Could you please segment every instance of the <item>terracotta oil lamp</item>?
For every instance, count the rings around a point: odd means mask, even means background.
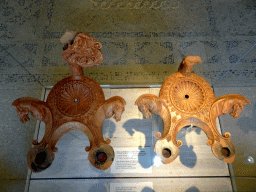
[[[176,137],[179,131],[184,127],[192,124],[200,128],[204,131],[208,138],[207,144],[211,147],[214,155],[221,160],[228,163],[232,163],[235,158],[235,148],[230,140],[231,134],[225,131],[224,136],[220,134],[216,126],[216,118],[227,113],[232,110],[230,115],[237,118],[243,109],[245,105],[250,103],[248,99],[241,95],[237,94],[230,94],[215,98],[213,90],[205,80],[196,74],[191,73],[194,64],[201,64],[201,59],[197,56],[186,56],[181,63],[177,73],[170,75],[163,83],[158,97],[152,94],[145,94],[140,96],[135,103],[146,119],[153,113],[160,116],[163,120],[164,126],[162,135],[160,132],[156,133],[156,138],[159,139],[155,144],[155,151],[164,164],[170,163],[176,159],[179,154],[179,148],[182,144],[181,140],[176,141]]]
[[[92,79],[84,76],[83,68],[91,67],[99,65],[103,62],[103,56],[100,50],[102,46],[100,42],[94,39],[90,36],[84,33],[71,34],[71,39],[68,35],[64,35],[62,39],[67,43],[63,52],[62,56],[71,67],[72,75],[61,80],[52,88],[47,98],[46,102],[28,97],[20,98],[14,101],[12,105],[16,107],[21,123],[30,120],[28,115],[29,111],[36,119],[44,122],[46,126],[44,137],[39,143],[36,139],[32,142],[34,146],[29,152],[27,156],[27,162],[30,169],[34,172],[40,172],[48,168],[52,163],[54,159],[54,155],[57,151],[56,144],[61,137],[66,133],[73,130],[79,130],[86,134],[90,142],[90,146],[85,147],[85,151],[89,152],[88,157],[91,164],[96,168],[104,170],[110,167],[114,159],[114,151],[110,145],[110,139],[104,140],[102,133],[102,127],[104,120],[113,116],[116,121],[121,120],[121,115],[125,109],[124,107],[126,103],[123,98],[116,96],[106,100],[102,89],[99,84]]]

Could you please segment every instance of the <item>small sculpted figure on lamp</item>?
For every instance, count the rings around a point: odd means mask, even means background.
[[[29,152],[27,158],[27,162],[30,169],[34,172],[41,172],[49,167],[54,159],[54,155],[57,151],[56,144],[61,137],[70,130],[79,130],[85,133],[88,137],[91,144],[84,149],[89,153],[89,161],[96,168],[104,170],[110,167],[114,159],[114,149],[109,145],[110,139],[104,140],[102,133],[102,127],[104,120],[113,116],[116,121],[120,121],[122,113],[124,112],[126,103],[123,98],[116,96],[106,100],[103,92],[99,84],[92,79],[84,76],[83,72],[83,68],[91,67],[99,65],[103,62],[103,56],[100,50],[102,44],[85,33],[79,33],[74,36],[74,40],[68,40],[64,50],[62,56],[71,67],[72,75],[61,80],[52,88],[47,98],[46,102],[28,97],[18,99],[13,102],[13,106],[17,107],[17,112],[21,122],[25,122],[30,120],[28,114],[29,112],[37,119],[44,122],[46,126],[45,134],[43,138],[40,142],[36,140],[32,142],[34,146]]]
[[[207,144],[212,147],[212,151],[215,156],[225,162],[232,163],[235,157],[235,148],[230,140],[231,134],[227,132],[222,136],[217,129],[216,124],[216,117],[226,114],[230,111],[230,115],[237,118],[243,109],[245,105],[250,103],[248,99],[241,95],[237,94],[230,94],[215,98],[213,91],[208,83],[198,75],[191,73],[194,64],[201,64],[201,59],[197,56],[186,56],[181,63],[177,73],[170,75],[164,82],[162,86],[158,97],[151,94],[145,94],[140,96],[135,103],[146,119],[153,113],[160,116],[163,120],[164,126],[162,135],[160,132],[156,133],[156,138],[160,139],[155,144],[155,151],[161,159],[163,163],[170,163],[176,159],[179,154],[179,148],[182,144],[181,140],[176,141],[176,137],[179,131],[184,127],[192,124],[202,129],[206,134],[208,138]]]

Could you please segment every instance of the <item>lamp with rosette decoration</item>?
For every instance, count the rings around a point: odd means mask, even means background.
[[[44,122],[47,125],[43,139],[39,142],[36,140],[32,142],[34,146],[29,152],[27,156],[27,162],[30,169],[34,172],[40,172],[48,168],[52,163],[54,159],[54,155],[57,151],[56,144],[61,137],[66,133],[72,130],[80,130],[88,136],[90,143],[85,149],[89,154],[89,160],[92,165],[99,169],[104,170],[110,167],[114,159],[114,151],[110,145],[110,139],[104,140],[102,133],[102,126],[104,120],[113,116],[116,121],[120,121],[122,113],[124,112],[126,103],[124,99],[118,96],[112,97],[106,101],[103,91],[98,83],[92,79],[84,76],[83,72],[83,68],[91,67],[99,65],[103,62],[103,56],[100,50],[102,46],[100,42],[94,39],[90,36],[84,33],[67,32],[61,39],[66,43],[63,50],[62,56],[71,67],[72,75],[61,80],[52,88],[47,98],[46,102],[38,100],[33,98],[27,97],[20,98],[14,101],[12,105],[16,107],[20,119],[23,123],[30,120],[28,114],[29,112],[37,119]]]
[[[146,119],[153,113],[160,116],[163,120],[164,126],[162,135],[160,132],[156,133],[156,138],[160,139],[155,144],[155,151],[163,163],[170,163],[176,159],[179,154],[179,148],[182,144],[181,140],[176,141],[176,137],[179,131],[184,127],[192,124],[202,129],[206,134],[208,138],[207,144],[211,147],[214,155],[221,160],[228,163],[232,163],[235,158],[235,148],[230,139],[231,135],[228,131],[222,135],[219,132],[216,126],[216,118],[227,113],[232,110],[230,115],[237,118],[243,109],[245,105],[250,103],[248,99],[241,95],[237,94],[230,94],[215,98],[213,90],[205,80],[196,74],[191,73],[194,64],[200,64],[201,60],[199,56],[186,56],[181,63],[177,73],[170,75],[163,83],[158,97],[152,94],[145,94],[140,96],[135,103]]]

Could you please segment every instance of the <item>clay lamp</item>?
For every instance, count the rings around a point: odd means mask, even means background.
[[[211,147],[214,155],[221,160],[228,163],[232,163],[235,158],[235,148],[230,140],[231,134],[225,131],[224,136],[220,134],[216,126],[216,118],[227,113],[232,110],[230,115],[237,118],[243,109],[245,105],[250,103],[248,99],[241,95],[237,94],[230,94],[215,98],[213,90],[205,80],[196,74],[191,73],[194,64],[201,64],[201,59],[197,56],[186,56],[181,63],[177,73],[170,75],[163,83],[158,97],[152,94],[145,94],[140,96],[135,103],[146,119],[153,113],[160,116],[163,120],[164,125],[162,135],[160,132],[156,133],[156,138],[159,139],[155,144],[155,151],[163,163],[170,163],[176,159],[179,154],[179,148],[182,144],[181,140],[176,141],[176,137],[179,131],[184,127],[192,124],[200,128],[204,131],[208,138],[207,144]]]
[[[102,127],[104,120],[113,116],[116,121],[120,121],[126,103],[124,99],[118,96],[112,97],[106,101],[103,91],[98,83],[92,79],[84,76],[83,72],[83,68],[91,67],[99,65],[103,62],[103,56],[100,50],[102,46],[100,42],[97,41],[90,36],[84,33],[76,33],[68,32],[62,37],[67,43],[62,54],[62,56],[71,67],[72,75],[61,80],[52,88],[47,98],[46,102],[38,100],[33,98],[27,97],[20,98],[14,101],[12,105],[16,107],[20,119],[23,123],[30,120],[28,114],[29,112],[37,119],[44,122],[46,126],[44,137],[40,142],[36,140],[32,142],[34,146],[29,152],[27,156],[27,162],[30,169],[34,172],[39,172],[48,168],[52,163],[54,159],[54,155],[57,151],[56,144],[61,137],[66,133],[73,130],[80,130],[88,136],[90,143],[85,149],[89,154],[88,158],[91,164],[96,168],[104,170],[110,167],[114,159],[114,151],[110,145],[110,139],[104,140],[102,133]]]

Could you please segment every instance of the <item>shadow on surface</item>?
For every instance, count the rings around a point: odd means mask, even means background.
[[[256,119],[255,117],[241,117],[243,118],[239,118],[237,122],[237,124],[242,131],[246,134],[248,134],[248,132],[253,131],[255,131]],[[252,112],[252,114],[256,114],[256,103],[253,107]]]
[[[177,140],[182,140],[183,144],[179,149],[181,150],[180,151],[179,155],[181,163],[187,167],[192,168],[196,165],[197,161],[197,157],[192,145],[188,145],[186,140],[185,137],[188,133],[195,131],[198,136],[201,132],[200,128],[193,127],[193,128],[187,126],[180,130],[177,136]],[[148,131],[152,131],[152,128],[151,119],[146,120],[144,119],[131,119],[126,122],[123,126],[130,135],[133,136],[136,132],[140,132],[144,134],[145,135],[149,135]],[[153,158],[152,159],[150,163],[145,161],[142,157],[144,152],[145,147],[151,147],[155,146],[151,138],[150,139],[145,136],[145,144],[144,146],[140,145],[139,147],[140,151],[139,156],[139,162],[144,168],[148,168],[153,165]],[[155,155],[151,154],[152,157]],[[161,128],[158,129],[161,130]],[[160,125],[161,127],[161,122]]]
[[[155,192],[153,189],[148,187],[144,187],[141,192]]]
[[[105,139],[109,138],[109,139],[113,138],[113,135],[116,129],[116,125],[115,124],[112,120],[108,119],[107,119],[103,122],[102,131],[103,136]],[[111,146],[111,143],[110,144]]]
[[[191,145],[189,146],[185,138],[186,135],[194,131],[199,135],[201,133],[201,129],[199,128],[194,127],[192,128],[187,126],[183,128],[179,131],[179,132],[177,136],[177,140],[181,140],[183,143],[183,144],[180,148],[179,146],[180,151],[179,156],[181,163],[187,167],[192,168],[196,165],[197,161],[197,157],[196,154],[193,149],[195,148]]]
[[[194,186],[192,187],[190,187],[190,188],[185,191],[187,192],[200,192],[198,188]]]
[[[197,161],[197,157],[196,154],[193,149],[194,149],[193,145],[188,145],[185,136],[186,138],[186,135],[194,131],[199,135],[201,133],[201,129],[199,128],[194,127],[192,128],[187,126],[183,128],[179,131],[179,132],[177,136],[177,141],[178,139],[180,140],[184,143],[183,144],[180,148],[179,146],[180,152],[179,156],[180,158],[180,162],[187,167],[191,168],[195,167]]]
[[[139,119],[133,119],[126,121],[123,126],[130,135],[133,136],[136,132],[143,133],[145,137],[144,138],[140,138],[142,142],[139,147],[138,147],[140,151],[138,155],[138,158],[139,162],[143,168],[148,168],[152,166],[152,161],[153,160],[149,161],[144,157],[145,155],[145,148],[148,147],[152,147],[152,139],[151,141],[152,135],[152,129],[151,120]],[[146,137],[150,135],[150,139]],[[152,158],[152,153],[151,156]]]
[[[196,154],[193,149],[195,148],[191,145],[189,146],[186,140],[186,135],[194,131],[195,131],[198,136],[201,132],[201,129],[199,128],[194,127],[192,128],[189,126],[185,126],[187,127],[182,128],[177,135],[177,140],[181,140],[183,144],[179,149],[180,149],[179,156],[181,163],[187,167],[192,168],[196,165],[197,161],[197,157]],[[162,118],[156,115],[155,114],[154,120],[156,121],[157,127],[157,131],[155,131],[155,134],[158,130],[161,134],[163,131],[163,123]]]

